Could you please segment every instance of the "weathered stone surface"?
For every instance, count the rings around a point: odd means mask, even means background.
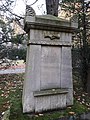
[[[61,109],[66,107],[66,94],[60,94],[62,95],[58,95],[57,98],[58,100],[56,109],[57,108],[61,108]]]
[[[34,92],[34,97],[49,96],[50,94],[50,96],[53,95],[66,94],[68,93],[68,90],[67,89],[63,89],[58,88],[54,89],[50,89],[37,91]]]
[[[66,100],[67,106],[73,105],[73,88],[69,88],[68,91],[68,92],[66,96]]]
[[[59,47],[54,47],[50,46],[52,47],[46,46],[42,46],[41,59],[41,89],[57,88],[60,88],[60,73],[61,71],[60,72],[61,58],[61,48]]]
[[[70,43],[71,45],[72,39],[72,34],[70,33],[65,33],[64,31],[61,35],[61,41],[63,42]]]
[[[71,55],[71,48],[69,47],[62,47],[62,56],[61,69],[61,88],[72,88],[72,68]]]
[[[35,112],[40,112],[49,110],[58,109],[66,107],[66,93],[67,95],[68,91],[64,89],[52,89],[50,90],[38,91],[34,92],[35,102]]]
[[[50,109],[50,96],[45,96],[41,97],[36,97],[35,100],[35,112],[39,112],[46,111]]]
[[[51,110],[57,109],[61,109],[66,107],[66,94],[62,94],[60,95],[61,94],[57,95],[47,96],[35,97],[35,112],[39,112]]]
[[[71,46],[71,41],[72,33],[75,28],[72,27],[70,22],[68,21],[62,20],[56,17],[47,15],[49,16],[33,16],[35,17],[30,16],[26,16],[25,21],[25,30],[28,34],[29,38],[28,43],[27,53],[26,68],[25,81],[24,79],[23,95],[22,99],[23,107],[23,111],[24,113],[29,112],[41,112],[46,111],[51,109],[51,110],[65,107],[73,104],[73,92],[72,75]],[[64,93],[64,92],[56,94],[55,93],[51,94],[49,90],[49,94],[45,91],[52,89],[50,90],[58,89],[62,89],[64,88],[68,90],[68,92]],[[41,95],[43,90],[44,91],[43,95]]]
[[[25,112],[29,112],[27,111],[31,112],[34,111],[34,102],[33,91],[40,90],[40,58],[41,46],[37,46],[33,45],[35,46],[31,45],[33,46],[28,47],[27,58],[26,67],[26,71],[24,84],[23,91],[23,99],[22,97],[23,101],[22,99],[23,103],[23,111]]]
[[[61,19],[57,17],[50,15],[42,15],[40,16],[36,16],[32,18],[29,18],[33,16],[26,16],[25,19],[25,23],[24,30],[28,33],[30,30],[31,29],[45,30],[52,31],[56,31],[60,32],[71,33],[75,31],[77,27],[77,25],[75,29],[75,26],[73,27],[70,21]]]

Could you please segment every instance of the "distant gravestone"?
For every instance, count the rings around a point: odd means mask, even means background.
[[[40,112],[57,109],[61,109],[73,104],[73,92],[72,73],[72,68],[71,51],[71,47],[72,33],[75,28],[73,27],[76,25],[71,23],[71,22],[63,20],[57,17],[50,15],[46,15],[36,16],[34,11],[28,6],[27,5],[25,20],[25,24],[24,29],[28,34],[27,55],[26,64],[25,81],[24,79],[23,94],[22,100],[23,106],[23,111],[24,113],[31,112]]]

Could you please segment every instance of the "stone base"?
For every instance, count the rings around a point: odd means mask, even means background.
[[[67,90],[59,89],[53,89],[49,90],[46,90],[34,92],[35,104],[35,112],[41,112],[51,110],[57,109],[61,109],[66,107],[66,95],[68,91]]]

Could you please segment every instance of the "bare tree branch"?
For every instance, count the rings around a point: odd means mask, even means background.
[[[31,6],[35,4],[38,0],[37,0],[31,4],[29,5]]]
[[[5,9],[7,11],[11,14],[14,15],[14,16],[19,18],[20,19],[24,19],[24,17],[22,17],[14,13],[10,10],[7,8],[8,4],[6,0],[7,5],[6,7],[2,1],[1,0],[2,4],[2,5]]]

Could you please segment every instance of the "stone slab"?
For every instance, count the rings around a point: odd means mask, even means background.
[[[61,70],[60,72],[61,60],[61,49],[60,47],[56,47],[42,46],[41,59],[41,83],[40,81],[41,85],[41,89],[45,89],[56,88],[60,88],[60,74]]]
[[[35,112],[39,112],[46,111],[50,109],[50,96],[44,96],[42,97],[35,97]]]
[[[67,106],[69,106],[73,105],[73,88],[68,88],[68,92],[66,96],[66,100]]]
[[[72,65],[71,52],[71,48],[69,47],[62,47],[62,56],[61,69],[61,88],[72,88],[73,87],[72,84]]]
[[[67,94],[68,92],[68,90],[66,89],[49,89],[47,90],[35,91],[34,93],[34,97],[36,97],[47,96],[52,95],[63,94]]]
[[[40,90],[40,58],[41,46],[37,46],[33,45],[35,46],[31,45],[33,46],[29,46],[27,52],[27,57],[26,68],[25,81],[24,79],[23,94],[22,100],[23,106],[23,112],[33,112],[34,110],[34,102],[33,91]]]
[[[58,94],[60,95],[55,95],[43,96],[35,97],[35,112],[39,112],[51,110],[57,109],[61,109],[66,107],[66,94]]]
[[[42,30],[44,31],[40,30],[30,30],[30,32],[28,44],[32,44],[36,45],[34,44],[39,45],[54,45],[59,46],[57,45],[62,46],[62,45],[65,46],[71,46],[72,45],[71,40],[71,34],[70,33],[66,33],[62,32],[63,33],[59,32],[51,31],[46,31]]]

